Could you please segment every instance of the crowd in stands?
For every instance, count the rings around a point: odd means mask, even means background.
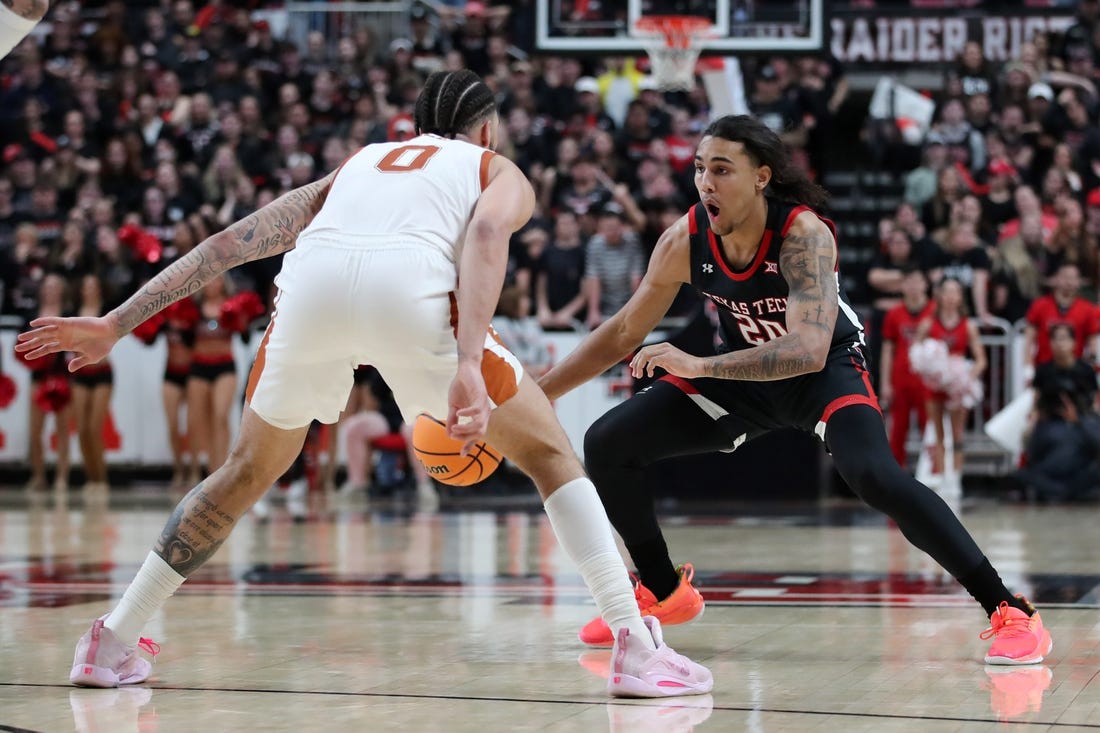
[[[617,310],[637,287],[657,237],[695,201],[693,153],[711,114],[704,88],[666,94],[641,69],[644,59],[553,56],[534,53],[531,3],[409,4],[407,35],[384,43],[367,27],[334,38],[313,30],[302,45],[275,36],[268,20],[243,5],[217,0],[201,6],[190,0],[133,3],[111,0],[101,7],[69,1],[57,4],[37,32],[0,63],[0,260],[3,313],[30,319],[45,308],[45,292],[60,284],[59,310],[89,312],[83,294],[97,291],[96,309],[112,309],[141,282],[218,230],[290,189],[331,171],[363,144],[413,136],[412,105],[424,76],[437,69],[471,67],[497,92],[501,116],[500,151],[518,163],[536,187],[537,207],[533,220],[513,241],[508,280],[516,289],[504,310],[530,333],[531,319],[544,329],[592,328]],[[1075,23],[1062,37],[1035,36],[1009,64],[992,65],[973,42],[947,71],[933,126],[918,149],[885,135],[903,153],[882,159],[905,179],[905,200],[880,227],[881,250],[870,268],[871,342],[877,345],[885,312],[901,304],[906,272],[918,268],[934,286],[946,277],[963,285],[964,311],[981,320],[1029,318],[1038,345],[1077,294],[1056,288],[1063,266],[1075,266],[1081,293],[1092,302],[1100,277],[1100,133],[1097,129],[1100,1],[1082,0]],[[827,57],[775,57],[745,59],[748,110],[781,134],[801,162],[820,176],[838,139],[859,151],[859,131],[837,129],[835,116],[850,94],[841,66]],[[200,340],[246,326],[220,317],[229,296],[249,290],[269,305],[279,261],[275,257],[239,269],[198,307],[201,317],[163,325],[182,347],[169,369],[186,388],[194,376],[185,354]],[[1100,328],[1094,308],[1073,332],[1081,349]],[[207,413],[220,415],[216,374],[209,381]],[[1053,291],[1056,306],[1040,319],[1033,305]]]
[[[1100,484],[1096,442],[1081,432],[1094,413],[1095,376],[1087,390],[1079,378],[1052,379],[1052,333],[1072,347],[1060,357],[1061,368],[1069,369],[1079,360],[1094,364],[1096,335],[1100,333],[1100,312],[1095,305],[1100,276],[1100,132],[1096,125],[1100,103],[1097,68],[1100,63],[1100,1],[1077,2],[1075,22],[1061,35],[1035,35],[1008,64],[992,64],[983,57],[981,44],[970,42],[946,72],[933,123],[918,151],[891,139],[889,154],[880,157],[905,179],[904,196],[894,215],[879,222],[880,248],[867,272],[872,309],[871,345],[878,350],[885,339],[890,357],[914,338],[889,324],[903,321],[904,300],[927,307],[919,298],[906,297],[905,279],[916,269],[936,287],[949,283],[964,288],[964,312],[981,324],[1026,321],[1024,350],[1027,376],[1045,374],[1045,388],[1035,379],[1037,393],[1055,383],[1065,385],[1064,400],[1048,394],[1037,400],[1031,423],[1032,436],[1025,454],[1029,469],[1020,474],[1029,492],[1054,499],[1068,498],[1073,491],[1052,489],[1053,479],[1040,475],[1054,445],[1048,436],[1066,429],[1082,437],[1073,444],[1082,448],[1074,470],[1090,496]],[[886,393],[906,395],[907,377],[896,370],[880,379],[895,382]],[[904,461],[900,444],[904,430],[895,430],[895,450]],[[927,311],[923,319],[935,322],[937,312]],[[910,405],[903,405],[907,425]]]

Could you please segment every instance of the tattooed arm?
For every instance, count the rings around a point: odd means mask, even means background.
[[[835,271],[837,253],[834,238],[828,227],[811,212],[802,212],[795,220],[782,245],[779,268],[789,287],[786,316],[787,334],[755,347],[703,359],[702,376],[749,381],[772,381],[819,371],[823,368],[830,347],[838,310],[838,292]]]
[[[335,172],[324,178],[289,192],[219,233],[212,236],[150,280],[142,289],[108,315],[119,336],[123,335],[148,318],[174,302],[197,292],[213,279],[231,268],[288,251],[294,247],[298,235],[314,218],[324,201]]]
[[[336,172],[322,179],[289,192],[223,231],[210,237],[153,278],[123,304],[101,318],[40,318],[32,321],[33,330],[19,334],[16,350],[33,359],[62,351],[70,351],[77,355],[69,364],[69,370],[74,371],[103,359],[119,339],[139,324],[172,303],[197,292],[213,279],[235,266],[288,251],[295,246],[296,238],[320,210]]]

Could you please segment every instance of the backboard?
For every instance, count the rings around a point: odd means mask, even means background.
[[[823,0],[626,0],[537,0],[536,46],[538,50],[553,53],[642,54],[645,46],[631,33],[636,22],[642,15],[695,15],[714,21],[714,33],[705,45],[705,51],[813,52],[822,49],[824,41]]]

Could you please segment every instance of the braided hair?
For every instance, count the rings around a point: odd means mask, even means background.
[[[432,73],[428,78],[415,103],[414,120],[417,134],[435,134],[448,138],[464,133],[477,124],[489,118],[497,110],[494,94],[475,72],[467,70],[451,72],[443,71]]]

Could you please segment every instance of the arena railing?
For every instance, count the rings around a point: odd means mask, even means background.
[[[320,31],[327,42],[329,50],[333,51],[339,39],[365,30],[372,37],[374,53],[385,52],[395,38],[410,38],[408,9],[409,2],[288,2],[284,8],[287,19],[287,40],[293,41],[301,52],[305,52],[308,35],[312,31]]]

